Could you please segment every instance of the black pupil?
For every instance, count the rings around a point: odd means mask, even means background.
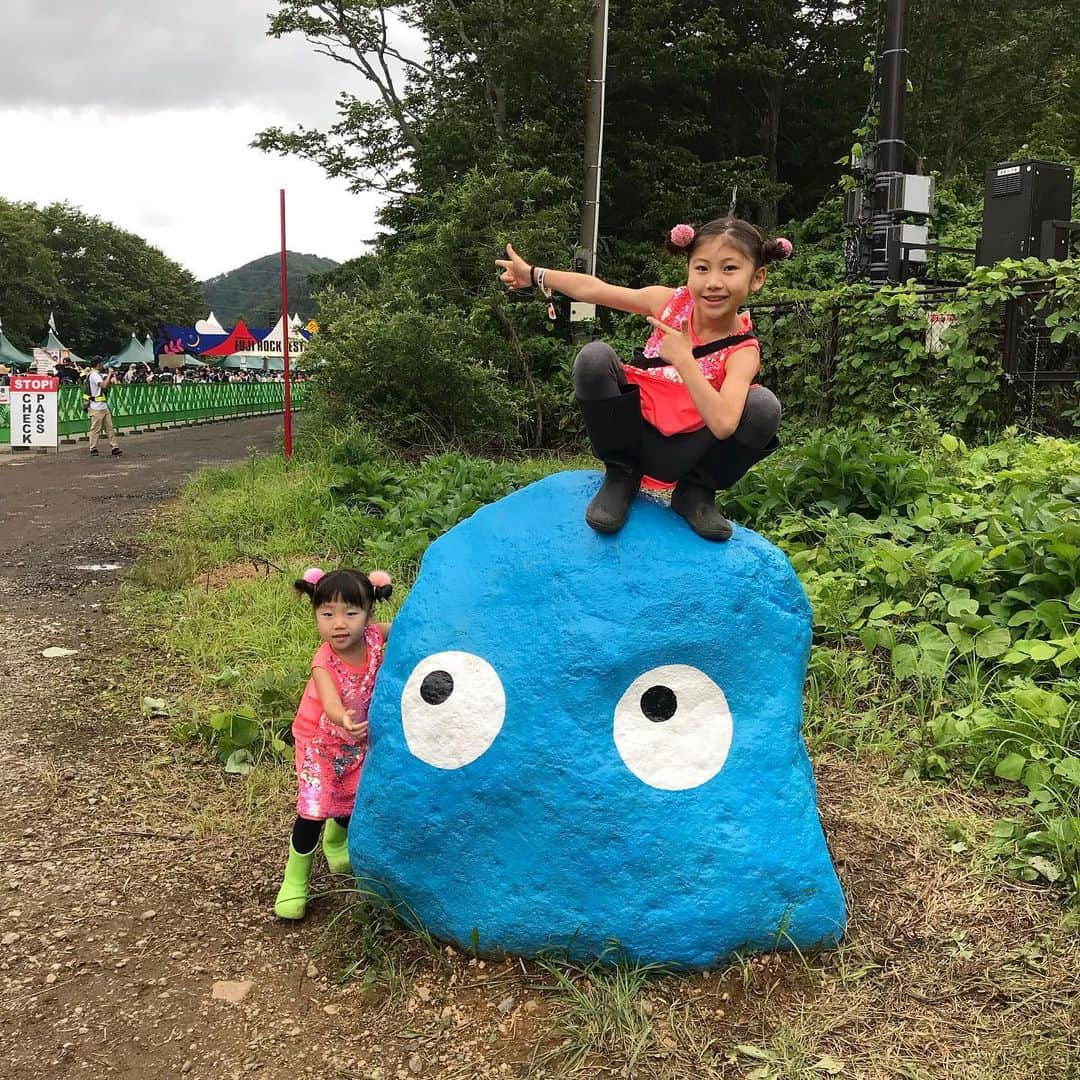
[[[643,714],[652,722],[663,722],[669,720],[676,712],[678,705],[676,695],[668,686],[656,685],[651,687],[643,693],[640,703]]]
[[[439,705],[446,701],[452,693],[454,688],[454,682],[450,673],[444,670],[437,670],[430,673],[423,679],[420,689],[420,694],[424,701],[431,705]]]

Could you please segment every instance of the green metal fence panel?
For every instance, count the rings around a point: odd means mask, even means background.
[[[180,423],[188,423],[284,411],[284,383],[273,382],[210,384],[199,383],[165,384],[139,384],[115,387],[109,392],[108,399],[115,426],[119,429],[145,428]],[[89,420],[83,408],[81,387],[64,386],[60,389],[58,405],[58,430],[61,438],[69,438],[89,431]],[[10,414],[8,405],[0,405],[0,446],[10,444]],[[302,383],[292,387],[293,408],[302,408],[308,387]]]

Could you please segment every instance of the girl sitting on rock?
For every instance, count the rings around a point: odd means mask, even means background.
[[[298,782],[297,815],[294,823],[284,878],[275,902],[275,915],[285,919],[300,919],[305,915],[312,861],[324,824],[323,849],[332,874],[350,873],[347,831],[368,742],[368,710],[390,624],[369,622],[374,601],[389,598],[393,589],[388,573],[373,570],[370,576],[353,569],[341,569],[326,573],[313,566],[295,584],[296,589],[310,598],[321,645],[311,662],[311,675],[292,726]]]
[[[698,535],[717,542],[731,538],[733,528],[715,506],[715,492],[731,487],[755,464],[776,449],[781,404],[769,390],[753,382],[760,369],[760,353],[748,312],[739,311],[749,295],[763,288],[768,262],[789,257],[792,249],[786,238],[766,240],[754,225],[728,216],[696,229],[683,223],[670,230],[671,246],[687,254],[687,283],[675,289],[658,285],[635,289],[613,285],[591,275],[531,266],[507,244],[506,259],[496,260],[501,280],[510,290],[537,286],[549,297],[553,290],[577,300],[646,316],[654,331],[631,363],[623,363],[609,344],[597,341],[586,344],[575,360],[572,380],[594,451],[605,466],[605,480],[585,511],[586,522],[598,532],[613,533],[621,529],[644,476],[674,487],[670,503]]]

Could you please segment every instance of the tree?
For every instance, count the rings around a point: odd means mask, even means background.
[[[571,145],[580,157],[579,122],[583,89],[588,0],[420,0],[389,2],[378,0],[281,0],[268,29],[271,36],[300,33],[316,50],[360,76],[374,97],[364,98],[345,90],[338,97],[339,120],[327,131],[266,129],[253,142],[257,148],[299,156],[320,165],[329,175],[346,179],[354,191],[373,190],[403,199],[416,190],[432,191],[463,175],[468,169],[498,160],[540,162],[548,167],[580,169],[580,163],[567,152]],[[423,45],[412,54],[396,43],[395,28],[402,25],[419,37]]]
[[[0,311],[6,334],[23,349],[42,342],[50,309],[54,312],[64,341],[83,355],[111,353],[119,348],[133,332],[148,333],[161,322],[188,322],[198,317],[204,305],[195,277],[139,237],[67,204],[53,204],[44,208],[0,199]]]
[[[119,348],[133,332],[146,333],[162,322],[191,322],[202,313],[203,301],[197,281],[191,273],[137,236],[67,204],[51,204],[38,212],[46,233],[46,243],[58,267],[59,289],[54,306],[58,322],[66,342],[86,354],[107,354]]]
[[[58,260],[48,245],[47,229],[40,213],[32,204],[18,203],[0,199],[0,315],[5,333],[16,346],[25,350],[40,342],[40,334],[46,322],[48,309],[54,307],[61,292]]]
[[[911,80],[913,87],[908,113],[908,141],[946,181],[965,169],[980,175],[985,167],[1014,153],[1047,118],[1069,101],[1080,43],[1080,28],[1072,0],[1027,3],[1009,0],[913,0],[910,9]],[[1068,127],[1075,145],[1077,125],[1075,112]]]

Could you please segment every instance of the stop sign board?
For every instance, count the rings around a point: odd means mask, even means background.
[[[57,422],[59,379],[53,376],[37,375],[15,375],[10,380],[10,430],[12,447],[51,446],[58,446],[58,431]]]

